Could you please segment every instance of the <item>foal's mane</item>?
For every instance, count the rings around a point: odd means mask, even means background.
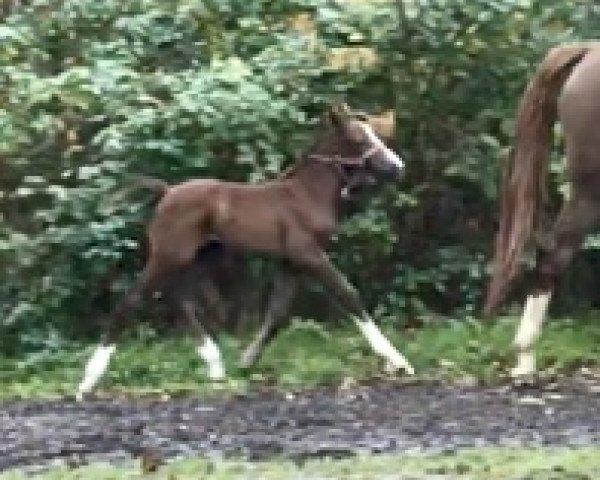
[[[293,177],[297,172],[301,168],[314,161],[309,158],[309,155],[304,155],[299,158],[293,163],[287,167],[277,175],[276,179],[287,179]]]
[[[296,172],[300,166],[302,163],[303,165],[303,161],[304,160],[300,159],[283,170],[275,177],[278,179],[286,179],[292,177]]]

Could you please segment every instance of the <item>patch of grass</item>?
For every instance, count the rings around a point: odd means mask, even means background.
[[[441,368],[445,373],[460,375],[472,375],[483,381],[492,381],[506,374],[515,363],[515,353],[512,347],[512,341],[517,325],[517,319],[504,317],[486,324],[476,321],[449,321],[417,331],[405,349],[406,354],[414,363],[418,370],[424,371]],[[591,318],[583,320],[565,319],[550,321],[545,325],[540,339],[536,345],[536,354],[539,370],[551,369],[558,372],[567,372],[582,365],[600,364],[600,321]]]
[[[381,374],[383,362],[371,352],[365,341],[353,327],[335,328],[309,321],[296,321],[277,337],[249,376],[236,369],[237,360],[244,341],[225,336],[219,337],[229,374],[228,381],[217,385],[207,382],[206,369],[197,356],[193,340],[183,338],[159,338],[147,329],[120,345],[109,370],[101,384],[103,390],[136,393],[184,393],[188,392],[241,391],[256,383],[291,388],[296,388],[341,382],[348,378],[362,380]],[[392,340],[414,365],[420,377],[457,377],[471,376],[482,381],[494,381],[504,375],[514,362],[514,353],[511,347],[516,321],[511,318],[503,318],[487,325],[474,321],[447,321],[415,331],[394,331],[392,327],[383,328]],[[60,396],[73,393],[82,374],[83,366],[95,346],[79,344],[61,344],[30,356],[18,359],[0,357],[0,397],[37,397]],[[539,368],[565,371],[581,365],[600,364],[600,322],[593,319],[579,321],[566,320],[548,322],[537,348]]]
[[[442,480],[453,479],[476,480],[589,480],[600,478],[600,447],[587,447],[574,449],[564,448],[542,449],[488,449],[460,451],[454,454],[418,456],[394,456],[390,455],[362,456],[340,460],[310,460],[302,464],[281,460],[254,463],[234,460],[216,461],[201,459],[178,461],[164,466],[155,473],[142,475],[138,462],[133,462],[124,468],[103,464],[96,464],[74,469],[56,468],[35,476],[17,470],[0,474],[0,480],[20,480],[26,478],[36,478],[40,480],[68,480],[83,479],[90,480],[111,479],[115,480],[139,478],[173,480],[233,480],[250,479],[273,480],[287,479],[296,480],[313,479],[326,480],[368,480],[376,478],[383,480],[409,479],[414,480]]]

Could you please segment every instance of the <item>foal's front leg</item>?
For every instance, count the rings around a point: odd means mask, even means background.
[[[354,322],[375,353],[386,359],[386,370],[391,371],[403,369],[410,375],[414,374],[414,369],[404,356],[396,349],[380,330],[366,310],[356,289],[341,272],[337,270],[323,251],[317,251],[308,255],[304,254],[298,261],[316,279],[322,282],[325,287],[332,292],[347,310],[352,314]]]

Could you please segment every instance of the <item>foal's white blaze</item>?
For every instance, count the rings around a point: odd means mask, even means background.
[[[543,322],[547,312],[551,297],[552,292],[548,291],[533,295],[528,295],[520,324],[514,340],[514,344],[518,350],[517,366],[511,372],[513,376],[529,375],[535,372],[535,358],[532,350],[532,346],[540,334]]]
[[[116,344],[111,344],[109,345],[99,345],[88,362],[85,369],[84,377],[80,384],[75,398],[79,401],[83,400],[84,395],[90,392],[95,386],[105,372],[109,364],[111,355],[116,351]]]
[[[404,170],[404,162],[397,153],[387,147],[374,132],[371,126],[365,123],[359,123],[362,127],[365,134],[371,143],[372,147],[376,147],[377,148],[384,153],[387,162],[393,165],[399,170]]]
[[[374,352],[385,358],[387,362],[386,367],[386,371],[403,369],[410,375],[414,375],[414,369],[407,360],[391,343],[383,334],[371,318],[367,314],[363,314],[363,318],[353,317],[357,326],[370,345]]]
[[[197,350],[198,354],[208,365],[208,375],[211,380],[221,380],[225,378],[225,369],[222,360],[220,351],[217,345],[210,336],[206,335],[202,345],[198,346]]]

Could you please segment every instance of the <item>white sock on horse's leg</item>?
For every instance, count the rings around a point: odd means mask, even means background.
[[[385,358],[387,362],[386,369],[391,370],[403,369],[410,375],[414,374],[414,369],[407,360],[391,343],[383,334],[369,315],[365,313],[362,318],[354,317],[354,320],[357,326],[370,345],[374,352]]]
[[[524,351],[517,351],[517,363],[515,367],[511,371],[511,376],[516,379],[520,377],[526,377],[533,374],[536,370],[536,366],[535,355],[532,350],[528,350]]]
[[[198,355],[207,363],[208,369],[208,375],[211,380],[221,380],[225,378],[226,373],[224,365],[222,360],[221,353],[218,346],[210,336],[206,335],[202,344],[197,349]]]
[[[91,357],[88,361],[85,368],[84,378],[79,385],[76,397],[79,401],[94,388],[106,370],[109,364],[111,355],[116,351],[116,344],[111,344],[109,345],[99,345],[96,349]]]
[[[551,298],[552,291],[541,292],[541,293],[530,295],[527,298],[523,313],[519,327],[513,342],[518,351],[517,364],[510,372],[514,376],[530,375],[535,372],[535,357],[532,348],[534,343],[540,335],[543,322],[545,318]]]

